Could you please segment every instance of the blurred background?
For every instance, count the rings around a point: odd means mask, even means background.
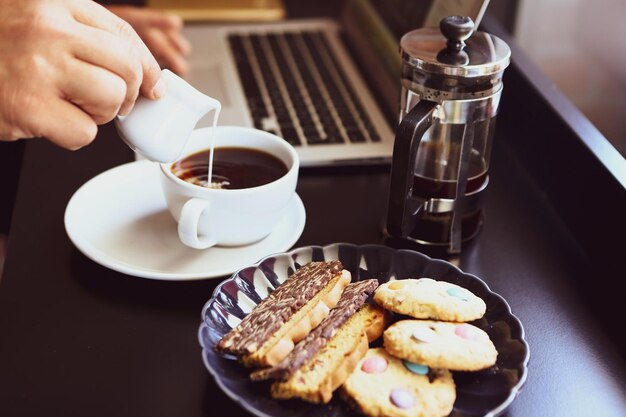
[[[622,20],[626,13],[626,0],[597,0],[593,1],[577,0],[516,0],[508,6],[516,10],[514,18],[508,17],[508,27],[518,43],[527,54],[571,101],[603,134],[624,157],[626,153],[626,28]],[[502,0],[492,0],[489,7],[502,8]],[[499,15],[506,19],[506,12]]]

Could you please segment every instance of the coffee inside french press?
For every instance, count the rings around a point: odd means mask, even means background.
[[[502,89],[502,75],[510,60],[510,50],[504,41],[492,35],[474,30],[474,24],[469,17],[451,16],[442,20],[439,28],[422,28],[410,32],[401,37],[400,48],[403,63],[401,80],[400,119],[394,145],[386,230],[390,236],[407,240],[423,245],[445,247],[449,253],[460,253],[462,243],[476,236],[483,222],[482,200],[489,181],[488,170],[496,116]]]

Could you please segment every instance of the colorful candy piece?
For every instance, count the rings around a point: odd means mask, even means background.
[[[469,297],[466,291],[461,288],[455,287],[451,287],[446,290],[447,294],[451,296],[459,299],[463,301],[468,301]]]
[[[413,394],[408,390],[404,388],[396,388],[391,391],[390,396],[390,400],[392,404],[399,408],[403,409],[407,409],[411,408],[416,405],[416,400]]]
[[[414,363],[409,361],[403,360],[402,362],[406,369],[415,374],[422,375],[427,375],[429,371],[429,367],[425,365]]]
[[[402,281],[394,281],[389,284],[389,288],[392,290],[399,290],[403,288],[405,283]]]
[[[426,327],[421,327],[414,330],[411,335],[413,339],[419,342],[428,343],[432,343],[437,337],[437,333],[430,328]]]
[[[370,373],[382,373],[387,369],[388,363],[384,358],[377,356],[373,356],[363,361],[361,368],[363,372]]]
[[[463,323],[465,324],[458,325],[455,329],[455,334],[460,337],[467,340],[474,341],[479,341],[481,335],[476,330],[473,326]]]

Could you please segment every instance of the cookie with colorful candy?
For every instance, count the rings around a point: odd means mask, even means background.
[[[455,384],[452,375],[449,370],[432,368],[399,359],[389,354],[385,349],[379,348],[368,349],[367,355],[357,364],[355,371],[351,374],[343,385],[341,390],[342,396],[352,407],[369,416],[378,417],[446,416],[451,412],[456,398]]]
[[[376,303],[388,310],[415,318],[459,322],[465,322],[475,320],[483,316],[486,310],[485,302],[466,288],[444,281],[439,281],[429,278],[422,278],[418,279],[407,279],[390,281],[379,286],[374,297]]]

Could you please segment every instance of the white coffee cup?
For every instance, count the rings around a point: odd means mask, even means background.
[[[287,167],[287,173],[275,181],[255,187],[238,189],[215,189],[192,184],[176,176],[172,171],[172,163],[160,164],[161,181],[168,208],[178,224],[179,239],[187,246],[197,249],[205,249],[215,245],[226,246],[235,246],[251,244],[269,235],[281,221],[295,193],[299,168],[299,158],[295,149],[285,140],[270,133],[253,128],[229,126],[221,126],[216,128],[206,128],[194,130],[180,159],[200,151],[209,149],[214,131],[215,147],[234,147],[249,148],[266,152],[280,159]]]
[[[129,114],[125,116],[116,116],[115,125],[121,138],[126,142],[128,146],[140,155],[155,162],[173,162],[179,158],[189,138],[197,123],[204,115],[213,110],[217,119],[221,106],[219,101],[202,93],[167,69],[162,71],[162,80],[166,86],[164,96],[154,101],[140,96]]]

